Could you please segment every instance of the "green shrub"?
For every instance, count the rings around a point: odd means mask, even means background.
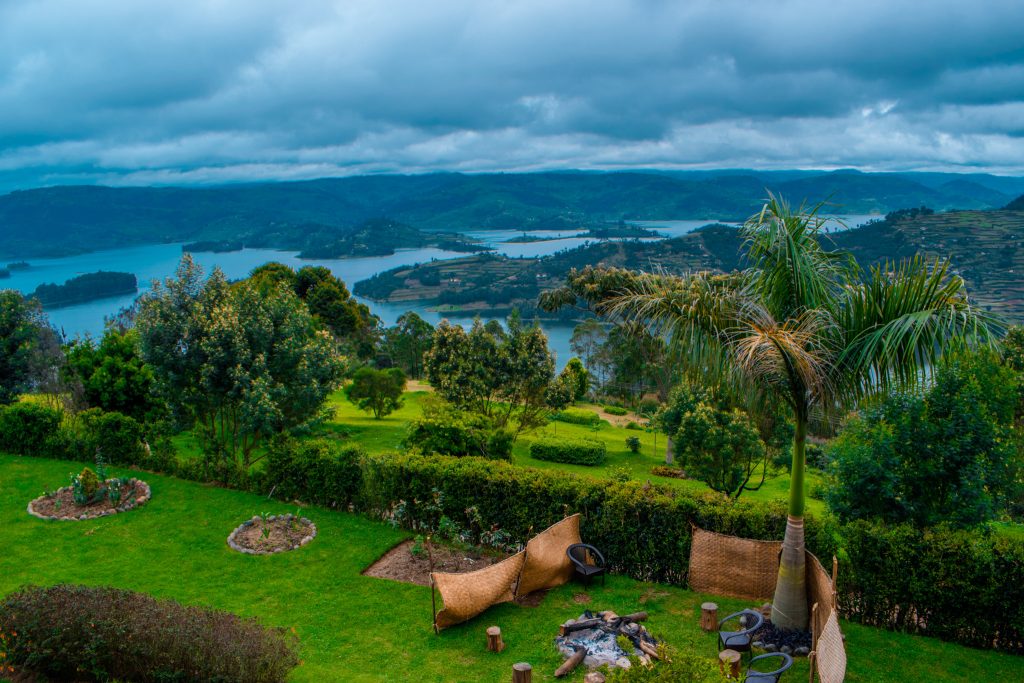
[[[79,458],[92,458],[98,449],[107,463],[122,465],[137,465],[142,463],[147,456],[143,446],[143,425],[133,418],[118,412],[104,412],[98,409],[90,409],[79,414],[80,426],[82,441],[88,451]]]
[[[653,475],[666,477],[683,479],[688,478],[686,474],[679,466],[659,465],[656,466],[652,467],[650,471]]]
[[[624,428],[628,430],[643,430],[644,428],[639,424],[633,421],[628,421]]]
[[[847,558],[840,571],[840,606],[844,617],[866,624],[931,636],[976,647],[998,649],[1024,655],[1024,622],[1020,618],[1020,606],[1024,600],[1024,541],[997,534],[943,527],[920,530],[908,525],[889,525],[861,520],[842,527],[844,547]]]
[[[630,452],[635,454],[640,452],[641,446],[641,442],[639,437],[635,436],[630,436],[625,439],[625,443],[627,448]]]
[[[590,466],[595,466],[603,463],[606,455],[606,445],[602,442],[593,440],[573,439],[562,439],[551,437],[542,437],[531,443],[529,449],[531,457],[541,460]]]
[[[60,411],[31,403],[17,403],[12,405],[0,408],[0,450],[21,455],[46,456],[51,454],[49,443],[61,424],[62,415]]]
[[[73,490],[75,502],[79,505],[86,505],[95,501],[98,492],[100,487],[100,480],[96,473],[90,468],[86,466],[79,475],[74,476],[71,483]]]
[[[277,439],[269,446],[266,467],[259,486],[268,491],[273,490],[275,496],[287,500],[299,500],[328,507],[344,508],[355,501],[361,487],[361,475],[360,462],[363,452],[358,446],[343,446],[328,439],[314,439],[299,441],[291,439]]]
[[[604,406],[604,409],[608,414],[616,416],[622,416],[627,415],[629,411],[625,408],[617,406]]]
[[[59,585],[47,588],[27,587],[5,597],[0,605],[0,633],[7,634],[7,660],[15,666],[48,679],[70,681],[132,680],[142,683],[196,683],[215,680],[219,683],[277,683],[285,681],[290,670],[299,664],[296,640],[281,629],[264,628],[254,619],[200,607],[186,607],[169,600],[159,600],[147,595],[113,588]]]
[[[612,670],[607,678],[608,683],[712,683],[728,680],[720,671],[718,666],[709,658],[683,652],[661,646],[659,649],[660,661],[652,666],[642,664],[638,658],[630,657],[631,667],[624,669],[617,668]]]
[[[491,419],[483,415],[457,409],[447,404],[424,407],[424,416],[409,425],[403,444],[409,448],[416,448],[428,453],[457,456],[478,456],[509,461],[515,436],[506,430],[497,428]]]
[[[598,414],[590,410],[582,408],[568,408],[554,414],[553,419],[565,423],[591,426],[592,425],[600,425],[603,421]]]

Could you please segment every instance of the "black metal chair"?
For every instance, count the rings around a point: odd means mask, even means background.
[[[783,673],[789,669],[793,664],[793,660],[791,656],[785,653],[775,652],[760,655],[752,658],[748,667],[745,680],[749,683],[778,683]],[[754,670],[754,663],[760,661],[769,659],[770,658],[781,658],[783,661],[781,667],[773,671],[765,672]]]
[[[601,575],[603,586],[605,582],[606,566],[605,559],[598,549],[588,544],[579,543],[570,545],[567,549],[567,555],[573,564],[576,574],[580,575],[588,585],[594,576]]]
[[[719,622],[719,652],[726,649],[730,649],[740,653],[750,655],[753,635],[764,623],[764,616],[758,611],[748,609],[727,616]],[[741,630],[728,631],[723,630],[723,626],[728,622],[735,619],[740,621]]]

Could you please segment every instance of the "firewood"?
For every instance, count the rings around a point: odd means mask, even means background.
[[[487,639],[487,651],[500,652],[504,650],[505,646],[501,634],[501,629],[497,626],[491,626],[486,629]]]
[[[521,662],[513,665],[512,683],[532,683],[532,668],[529,663]]]
[[[557,678],[563,677],[569,673],[584,660],[587,654],[587,650],[583,647],[577,647],[572,655],[555,671],[554,676]]]
[[[646,642],[641,640],[638,644],[639,649],[651,658],[656,660],[660,659],[658,652],[656,647]]]
[[[602,618],[592,618],[571,623],[561,624],[559,631],[559,635],[564,636],[572,632],[596,627],[609,623]],[[620,627],[626,624],[646,620],[649,615],[645,612],[637,612],[637,613],[615,618],[620,620]]]

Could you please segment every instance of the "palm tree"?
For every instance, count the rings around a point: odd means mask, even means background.
[[[808,618],[804,576],[805,442],[811,420],[833,419],[868,395],[922,380],[947,345],[994,339],[995,320],[971,306],[963,282],[942,259],[929,263],[919,256],[862,272],[850,255],[822,247],[820,205],[793,211],[783,199],[770,195],[762,211],[747,221],[741,230],[749,268],[725,276],[699,272],[685,277],[591,268],[571,273],[566,288],[544,295],[541,305],[554,309],[582,298],[601,314],[619,320],[643,321],[654,333],[671,337],[679,348],[686,372],[726,387],[753,407],[780,400],[789,406],[795,426],[787,523],[772,613],[773,622],[783,628],[806,628]]]

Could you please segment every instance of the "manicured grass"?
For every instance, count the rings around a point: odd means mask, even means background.
[[[110,585],[259,617],[269,624],[294,628],[301,639],[303,664],[292,674],[293,681],[505,681],[514,661],[532,662],[536,681],[548,681],[560,661],[551,642],[559,623],[584,609],[572,599],[581,589],[573,584],[552,591],[536,609],[504,604],[469,622],[435,636],[430,629],[430,589],[361,576],[362,569],[407,534],[355,515],[313,508],[303,511],[320,527],[317,539],[303,550],[264,557],[243,556],[228,549],[224,539],[235,525],[256,513],[292,511],[296,508],[248,494],[145,473],[154,493],[150,504],[125,514],[84,522],[45,522],[29,516],[24,509],[29,499],[65,483],[69,472],[82,468],[80,463],[0,455],[0,536],[4,550],[0,557],[0,595],[26,583],[45,584],[64,582]],[[1024,680],[1024,659],[845,624],[850,661],[848,681],[901,681]],[[699,604],[709,597],[677,588],[611,577],[606,588],[591,588],[589,607],[626,613],[642,609],[650,613],[649,627],[676,647],[714,657],[716,639],[698,629]],[[493,624],[501,625],[508,648],[499,654],[485,652],[484,628]],[[723,613],[745,606],[742,601],[715,598]],[[807,676],[806,662],[800,660],[788,680],[801,681]],[[582,680],[582,672],[567,680]]]

